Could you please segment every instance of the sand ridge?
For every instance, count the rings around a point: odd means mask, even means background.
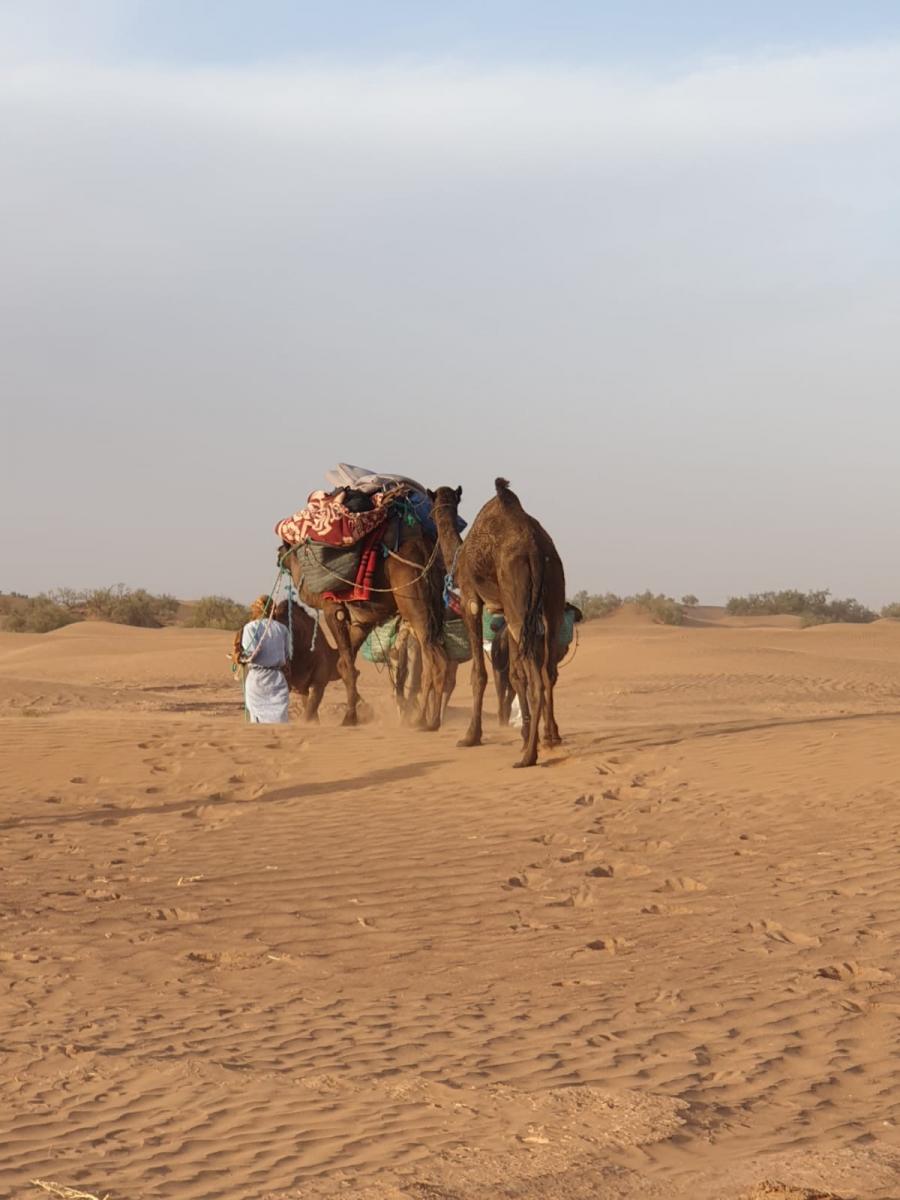
[[[119,1200],[323,1196],[378,1200],[406,1197],[791,1197],[809,1189],[876,1200],[900,1194],[898,887],[894,848],[900,835],[900,627],[662,629],[643,622],[587,625],[559,686],[560,722],[567,742],[537,770],[515,773],[516,735],[491,726],[484,748],[457,750],[468,698],[464,678],[442,733],[418,735],[395,724],[385,678],[366,665],[361,683],[375,719],[357,731],[338,727],[340,690],[328,690],[321,727],[247,728],[226,660],[229,634],[80,625],[38,638],[0,638],[0,1011],[3,1015],[0,1195],[35,1196],[30,1178],[54,1179]]]

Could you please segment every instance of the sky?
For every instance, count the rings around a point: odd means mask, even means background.
[[[254,596],[274,579],[274,522],[300,507],[338,461],[464,487],[463,512],[470,520],[503,474],[557,540],[573,591],[694,593],[707,603],[770,587],[822,587],[878,605],[900,598],[895,514],[900,510],[900,408],[893,392],[900,374],[900,5],[874,2],[680,0],[459,0],[451,5],[422,0],[0,0],[0,398],[6,454],[0,481],[0,591],[127,584],[181,595]]]

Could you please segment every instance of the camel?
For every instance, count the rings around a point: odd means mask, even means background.
[[[339,672],[346,688],[347,710],[342,723],[346,726],[357,726],[360,699],[357,684],[356,656],[369,631],[397,613],[410,624],[423,653],[423,685],[413,723],[420,729],[438,730],[441,720],[441,700],[448,661],[442,643],[440,572],[436,567],[433,549],[418,526],[410,527],[401,522],[399,545],[382,559],[375,574],[372,598],[368,601],[344,602],[327,598],[310,590],[304,583],[302,565],[290,544],[281,543],[278,562],[288,569],[300,598],[308,607],[320,610],[337,647]]]
[[[314,620],[300,605],[294,603],[291,607],[292,649],[289,677],[290,687],[304,697],[304,718],[306,722],[318,722],[318,711],[328,683],[339,680],[338,652],[329,645],[325,637],[317,632]],[[288,625],[288,601],[282,601],[275,608],[274,619]]]
[[[483,699],[488,676],[482,646],[483,609],[504,613],[509,631],[510,675],[523,702],[523,751],[517,767],[530,767],[537,763],[539,726],[543,717],[545,745],[554,746],[561,741],[554,711],[554,689],[558,673],[559,648],[558,637],[566,604],[563,566],[551,537],[525,510],[505,479],[495,480],[496,495],[479,511],[464,542],[457,531],[456,520],[462,488],[442,487],[431,493],[442,555],[448,564],[459,592],[472,651],[473,708],[469,727],[460,746],[481,745]]]
[[[422,680],[422,658],[419,645],[410,627],[405,621],[401,621],[396,641],[391,649],[392,679],[396,704],[401,715],[405,715],[415,706],[421,692]],[[455,689],[459,663],[449,657],[441,699],[441,723],[445,719],[450,699]]]

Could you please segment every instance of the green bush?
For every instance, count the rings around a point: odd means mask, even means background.
[[[684,624],[685,614],[684,605],[663,594],[655,594],[648,590],[643,593],[628,597],[627,602],[632,603],[641,610],[648,613],[656,623],[676,626]]]
[[[582,613],[585,620],[590,620],[605,617],[620,608],[622,604],[622,598],[612,593],[593,595],[589,594],[586,590],[582,590],[573,597],[571,601]]]
[[[46,633],[77,621],[78,617],[66,608],[54,602],[50,596],[42,594],[35,597],[18,598],[16,606],[1,606],[7,610],[1,611],[3,628],[8,631],[15,632]]]
[[[891,619],[900,620],[900,602],[893,602],[883,607],[881,611],[881,617]]]
[[[227,597],[217,596],[207,596],[201,598],[194,607],[186,624],[191,627],[232,630],[236,630],[243,626],[250,618],[249,609]]]
[[[730,598],[725,609],[731,615],[794,615],[800,617],[802,626],[839,622],[854,623],[867,623],[877,619],[877,614],[853,598],[841,599],[831,599],[829,590],[803,592],[795,589],[790,589],[777,592],[765,592]]]
[[[681,598],[681,604],[685,607],[695,607],[699,605],[699,600],[694,594],[687,594]]]

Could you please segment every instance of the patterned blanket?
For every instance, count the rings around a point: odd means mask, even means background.
[[[351,512],[343,503],[344,491],[330,494],[320,491],[310,494],[307,507],[276,523],[275,534],[288,545],[297,545],[308,540],[335,547],[355,545],[381,526],[387,518],[391,504],[408,490],[401,485],[389,490],[376,493],[372,496],[373,507],[371,511]]]

